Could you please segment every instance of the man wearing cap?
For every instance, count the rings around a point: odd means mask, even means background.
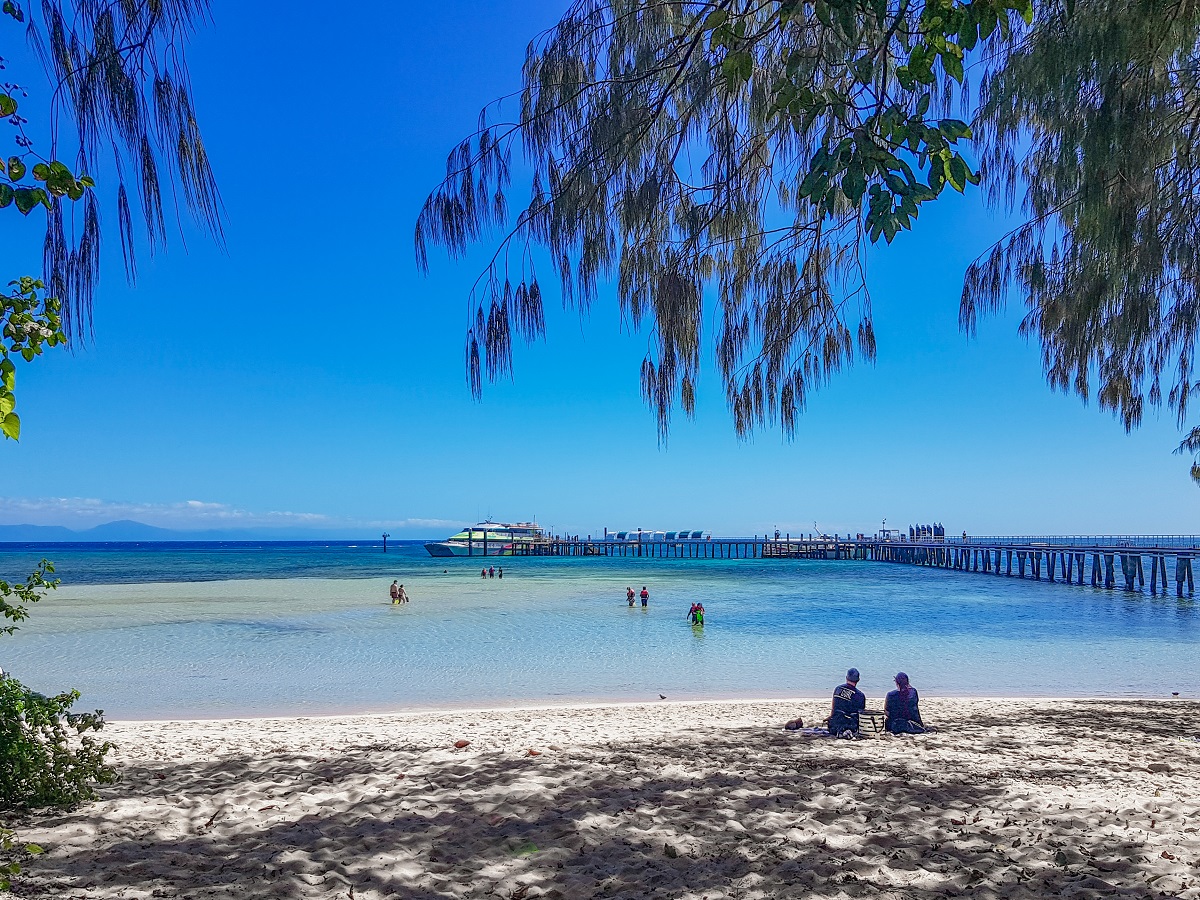
[[[855,736],[859,729],[859,714],[866,706],[866,696],[856,688],[860,678],[860,672],[855,668],[850,668],[846,675],[846,683],[836,688],[834,692],[828,728],[830,734],[837,736]]]

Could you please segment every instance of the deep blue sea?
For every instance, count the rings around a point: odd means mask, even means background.
[[[480,578],[481,559],[433,559],[417,544],[373,543],[148,544],[0,545],[0,578],[21,579],[42,556],[53,560],[62,583],[12,638],[0,636],[0,666],[45,693],[78,687],[85,708],[102,708],[114,719],[310,714],[578,701],[826,696],[851,664],[862,670],[864,692],[878,701],[899,669],[926,695],[1170,697],[1200,697],[1200,610],[1192,600],[866,561],[553,558],[488,558],[488,565],[503,565],[505,578]],[[652,595],[648,608],[627,608],[624,589],[646,586]],[[396,608],[389,603],[388,587],[394,577],[403,583],[413,602]],[[694,630],[685,620],[691,601],[707,607],[706,627]]]

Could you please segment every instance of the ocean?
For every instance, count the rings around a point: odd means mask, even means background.
[[[43,693],[80,689],[80,709],[102,708],[114,720],[385,712],[407,709],[638,700],[826,696],[852,665],[863,671],[862,689],[877,703],[901,669],[924,696],[1200,697],[1200,613],[1194,600],[865,561],[557,558],[487,558],[487,565],[503,566],[504,578],[480,578],[481,558],[431,559],[419,543],[329,543],[0,544],[0,578],[20,580],[42,556],[54,560],[62,584],[11,637],[0,636],[0,666]],[[624,590],[646,586],[651,596],[648,608],[626,606]],[[392,607],[387,592],[393,578],[403,583],[412,603]],[[685,616],[695,600],[706,606],[706,626],[692,629]]]

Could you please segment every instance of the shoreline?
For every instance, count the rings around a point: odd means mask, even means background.
[[[329,898],[364,900],[500,897],[743,900],[988,896],[1002,900],[1031,900],[1050,895],[1200,898],[1200,702],[1193,700],[922,698],[922,714],[938,732],[900,737],[871,733],[856,741],[785,732],[781,725],[799,712],[809,725],[828,711],[828,698],[677,702],[404,712],[358,716],[114,723],[109,726],[123,780],[101,789],[99,800],[74,810],[37,812],[15,823],[19,841],[38,843],[46,852],[23,858],[14,896],[91,900]]]
[[[514,701],[514,705],[490,704],[483,701],[464,701],[462,705],[410,706],[389,710],[267,714],[232,714],[225,716],[114,718],[106,716],[106,725],[215,724],[239,722],[332,721],[351,719],[382,719],[456,714],[517,713],[570,710],[582,711],[613,708],[672,707],[698,707],[739,704],[754,705],[785,704],[829,704],[829,698],[809,696],[798,697],[731,696],[697,699],[680,699],[636,700],[621,698],[604,698],[592,700],[540,701]],[[921,704],[944,700],[974,703],[1038,704],[1051,703],[1148,703],[1177,704],[1200,703],[1200,698],[1093,694],[1029,696],[1011,694],[1001,695],[958,695],[921,693]],[[883,696],[874,699],[868,698],[868,706],[882,707]],[[82,707],[88,706],[85,698],[78,703]]]

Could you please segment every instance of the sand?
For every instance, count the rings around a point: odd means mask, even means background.
[[[41,844],[47,852],[25,860],[13,892],[23,898],[224,898],[657,897],[690,899],[799,897],[1200,897],[1200,704],[1192,702],[1010,701],[926,698],[922,710],[942,728],[935,734],[847,741],[788,733],[779,726],[797,713],[812,721],[827,713],[827,701],[674,703],[524,710],[427,712],[386,716],[163,723],[113,723],[107,733],[118,745],[123,782],[103,789],[102,799],[70,812],[33,815],[17,823],[20,839]]]

